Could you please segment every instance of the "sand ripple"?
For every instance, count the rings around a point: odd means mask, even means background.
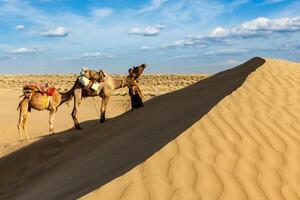
[[[219,102],[212,110],[190,128],[146,161],[129,172],[87,195],[82,199],[120,199],[124,200],[141,199],[196,199],[204,199],[208,200],[219,199],[235,200],[250,199],[270,199],[274,200],[287,199],[300,199],[300,107],[300,65],[284,61],[268,59],[266,63],[249,76],[242,86]],[[112,196],[106,195],[112,191]]]

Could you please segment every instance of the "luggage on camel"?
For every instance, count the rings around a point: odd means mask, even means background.
[[[99,84],[105,80],[105,77],[103,76],[101,76],[101,71],[99,72],[92,70],[89,69],[85,67],[83,67],[80,73],[79,80],[80,83],[84,86],[86,90],[90,90],[100,92],[101,88],[101,84]]]

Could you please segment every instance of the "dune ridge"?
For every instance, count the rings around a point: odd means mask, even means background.
[[[126,174],[116,179],[82,198],[83,199],[165,199],[254,199],[299,199],[300,195],[300,156],[300,128],[299,124],[300,118],[300,94],[298,89],[300,85],[300,64],[277,60],[267,59],[266,63],[257,69],[254,73],[250,74],[245,83],[230,95],[226,97],[199,121],[145,162],[139,165]]]
[[[72,131],[44,139],[0,159],[0,198],[45,199],[73,199],[88,194],[81,199],[252,199],[300,199],[299,168],[299,132],[300,93],[296,90],[300,85],[300,64],[270,59],[254,58],[239,66],[217,74],[184,89],[152,99],[142,109],[122,115],[100,126],[91,120],[87,129],[80,133]]]

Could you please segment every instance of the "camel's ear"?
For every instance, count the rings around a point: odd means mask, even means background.
[[[101,77],[105,77],[105,73],[100,69],[99,73]]]

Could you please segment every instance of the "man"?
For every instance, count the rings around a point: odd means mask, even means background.
[[[134,108],[139,108],[144,106],[142,101],[143,95],[138,85],[138,77],[135,76],[135,70],[131,68],[128,70],[129,74],[126,79],[126,82],[129,89],[129,93],[131,100],[132,110],[136,109]]]

